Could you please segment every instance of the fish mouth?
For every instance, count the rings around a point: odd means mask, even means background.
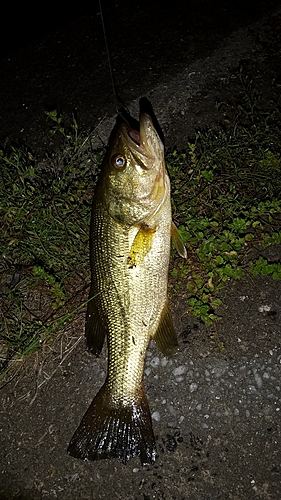
[[[134,129],[128,125],[128,127],[127,131],[128,135],[134,142],[137,146],[140,146],[141,139],[140,138],[140,132]]]
[[[146,149],[145,144],[146,146],[146,131],[148,127],[147,126],[148,124],[153,126],[151,117],[147,113],[144,113],[140,114],[140,119],[138,123],[138,129],[134,129],[129,123],[126,123],[128,136],[132,139],[137,146],[142,147]]]
[[[163,156],[164,148],[161,140],[153,124],[152,119],[148,113],[141,113],[137,129],[132,126],[128,122],[123,119],[120,125],[120,133],[124,141],[132,152],[134,154],[143,156],[147,161],[159,158]]]
[[[154,126],[151,116],[147,113],[143,112],[140,116],[139,122],[137,122],[138,130],[127,122],[123,121],[121,124],[121,134],[122,140],[127,146],[134,160],[135,169],[140,172],[146,171],[151,173],[153,181],[153,186],[151,190],[142,197],[142,199],[148,198],[150,205],[153,201],[154,209],[149,216],[152,217],[160,210],[166,198],[167,193],[169,189],[167,180],[164,156],[164,146]]]

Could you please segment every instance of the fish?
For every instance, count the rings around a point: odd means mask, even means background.
[[[109,147],[104,159],[94,193],[90,229],[91,286],[87,307],[85,332],[88,348],[94,355],[99,356],[106,336],[108,345],[108,367],[106,380],[82,419],[68,446],[68,453],[75,458],[90,460],[117,458],[125,465],[132,457],[139,457],[142,465],[154,463],[157,453],[150,411],[144,387],[143,376],[146,351],[151,337],[165,356],[170,356],[179,347],[167,298],[167,290],[171,235],[180,255],[186,258],[186,250],[179,232],[172,221],[171,208],[170,182],[165,163],[164,148],[151,116],[145,111],[140,111],[138,130],[129,125],[128,120],[118,117],[109,141]]]

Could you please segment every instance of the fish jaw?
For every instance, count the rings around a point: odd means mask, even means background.
[[[102,166],[99,182],[96,191],[101,202],[107,206],[108,213],[117,221],[127,226],[136,225],[145,222],[155,214],[170,194],[170,185],[165,165],[164,148],[150,117],[146,114],[140,114],[140,131],[132,130],[125,121],[117,122],[109,149]]]
[[[140,144],[142,148],[146,150],[148,154],[155,158],[162,159],[164,155],[164,147],[162,142],[153,124],[151,117],[146,113],[142,113],[140,116],[140,134],[139,132],[140,140]]]

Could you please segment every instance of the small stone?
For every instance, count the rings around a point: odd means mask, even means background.
[[[198,384],[196,383],[191,383],[193,384],[190,384],[189,388],[191,393],[192,392],[193,392],[197,390],[198,386]]]
[[[150,362],[150,365],[154,367],[157,367],[159,364],[159,357],[155,356],[157,357],[152,358]]]
[[[271,306],[265,305],[263,305],[258,308],[259,312],[269,312],[271,310]]]
[[[255,373],[254,376],[257,387],[260,388],[262,387],[262,380],[258,373]]]
[[[160,418],[160,413],[158,411],[154,411],[156,412],[153,412],[152,417],[152,419],[158,422],[159,422],[161,417]]]
[[[184,374],[186,370],[186,368],[183,364],[182,366],[177,367],[173,370],[173,374],[174,376],[178,376]]]

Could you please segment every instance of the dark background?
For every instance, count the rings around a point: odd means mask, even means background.
[[[107,117],[115,115],[120,102],[115,103],[98,1],[92,3],[80,2],[73,6],[61,3],[41,4],[34,8],[28,5],[15,6],[11,3],[2,14],[2,27],[0,49],[0,140],[8,136],[28,142],[33,148],[48,143],[45,110],[58,109],[71,116],[73,109],[77,111],[80,127],[85,130]],[[234,31],[271,13],[281,0],[247,0],[234,2],[205,0],[188,1],[176,0],[165,2],[157,0],[152,1],[102,0],[102,8],[116,91],[124,104],[128,105],[161,83],[167,84],[195,61],[208,57]],[[179,141],[176,135],[170,139],[172,143]],[[183,129],[188,130],[188,123],[184,121]]]
[[[223,0],[184,0],[175,0],[166,2],[157,0],[132,2],[127,0],[102,0],[101,4],[106,23],[109,28],[108,37],[117,37],[118,41],[127,40],[132,36],[132,43],[144,37],[148,40],[153,40],[157,32],[163,36],[163,43],[176,42],[175,36],[186,33],[186,29],[201,28],[206,21],[214,24],[214,28],[225,32],[237,24],[241,25],[246,24],[251,20],[259,17],[266,11],[281,3],[277,0],[266,1],[262,0],[248,0],[231,2]],[[99,1],[90,2],[79,2],[74,4],[61,2],[42,3],[29,5],[25,3],[16,5],[12,4],[5,7],[5,11],[1,15],[2,21],[1,40],[1,56],[6,56],[30,43],[38,41],[83,16],[95,16],[99,11]]]

